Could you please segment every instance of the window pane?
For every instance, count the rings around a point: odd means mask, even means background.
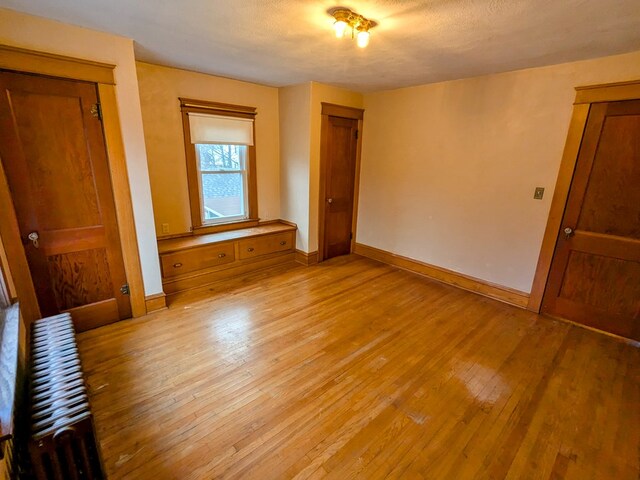
[[[227,217],[245,216],[244,183],[242,173],[220,174],[210,174],[206,173],[202,175],[202,195],[204,206],[204,220],[209,221],[218,219],[222,220]]]
[[[233,170],[244,170],[243,161],[247,147],[242,145],[228,145],[206,144],[196,144],[195,146],[201,172],[202,171]]]

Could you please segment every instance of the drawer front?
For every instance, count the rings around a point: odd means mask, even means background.
[[[239,258],[244,259],[251,258],[262,255],[291,250],[294,248],[294,239],[293,232],[288,232],[272,235],[267,235],[245,240],[238,241],[239,249]]]
[[[163,277],[168,278],[232,262],[235,260],[234,247],[234,243],[223,243],[199,248],[195,248],[188,250],[162,255],[161,258]]]

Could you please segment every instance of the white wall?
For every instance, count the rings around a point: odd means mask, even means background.
[[[154,228],[152,207],[137,80],[132,40],[24,14],[5,9],[0,9],[0,44],[18,47],[107,63],[116,65],[115,74],[116,92],[133,204],[134,216],[146,295],[151,295],[162,291],[159,263]]]
[[[311,83],[279,88],[280,152],[280,196],[281,218],[296,223],[298,227],[296,246],[300,251],[309,252],[309,193],[310,129]]]
[[[382,92],[365,95],[365,114],[357,242],[382,249],[525,292],[530,291],[571,115],[575,86],[640,79],[640,52],[598,59]],[[546,187],[543,201],[532,199],[536,186]]]

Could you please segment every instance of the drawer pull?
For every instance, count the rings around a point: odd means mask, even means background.
[[[254,250],[254,248],[252,247],[250,247],[246,250],[249,252],[253,252]]]
[[[226,254],[224,253],[220,253],[219,255],[218,253],[218,258],[222,258],[226,257]]]
[[[287,242],[284,240],[280,242],[280,245],[286,245]]]
[[[182,267],[183,264],[181,263],[177,263],[173,264],[174,269],[175,268],[179,268]]]

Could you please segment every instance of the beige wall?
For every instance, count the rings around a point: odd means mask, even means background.
[[[369,94],[365,96],[365,119],[357,241],[412,258],[526,292],[530,291],[571,114],[575,86],[640,79],[640,52],[618,56]],[[533,200],[535,186],[546,187],[543,201]]]
[[[315,252],[318,248],[319,171],[321,124],[321,103],[324,102],[359,108],[363,106],[363,98],[361,94],[315,82],[310,82],[304,84],[280,88],[280,109],[282,162],[281,183],[282,187],[281,199],[283,218],[298,224],[298,237],[297,248],[305,252]]]
[[[132,40],[104,33],[65,24],[0,8],[0,44],[13,46],[113,64],[117,66],[115,70],[116,92],[133,204],[137,236],[146,296],[161,292],[162,288],[156,240],[153,224],[153,214],[142,123]]]
[[[311,83],[279,88],[280,149],[280,190],[281,218],[296,223],[298,227],[296,245],[297,249],[309,252],[309,172],[310,144],[311,138],[310,129]]]
[[[323,102],[357,108],[362,108],[364,103],[364,99],[362,94],[314,82],[312,82],[311,95],[311,138],[310,177],[310,184],[309,239],[309,251],[313,252],[318,250],[318,214],[320,206],[319,191],[320,137],[321,139],[321,103]],[[363,131],[366,126],[366,120],[363,124]]]
[[[179,102],[180,97],[257,107],[255,131],[258,195],[258,215],[262,220],[277,219],[280,215],[280,202],[279,185],[280,179],[278,101],[278,89],[189,71],[138,62],[137,67],[145,137],[155,216],[155,225],[158,236],[162,236],[162,223],[169,223],[169,234],[187,233],[191,226],[183,133]]]

